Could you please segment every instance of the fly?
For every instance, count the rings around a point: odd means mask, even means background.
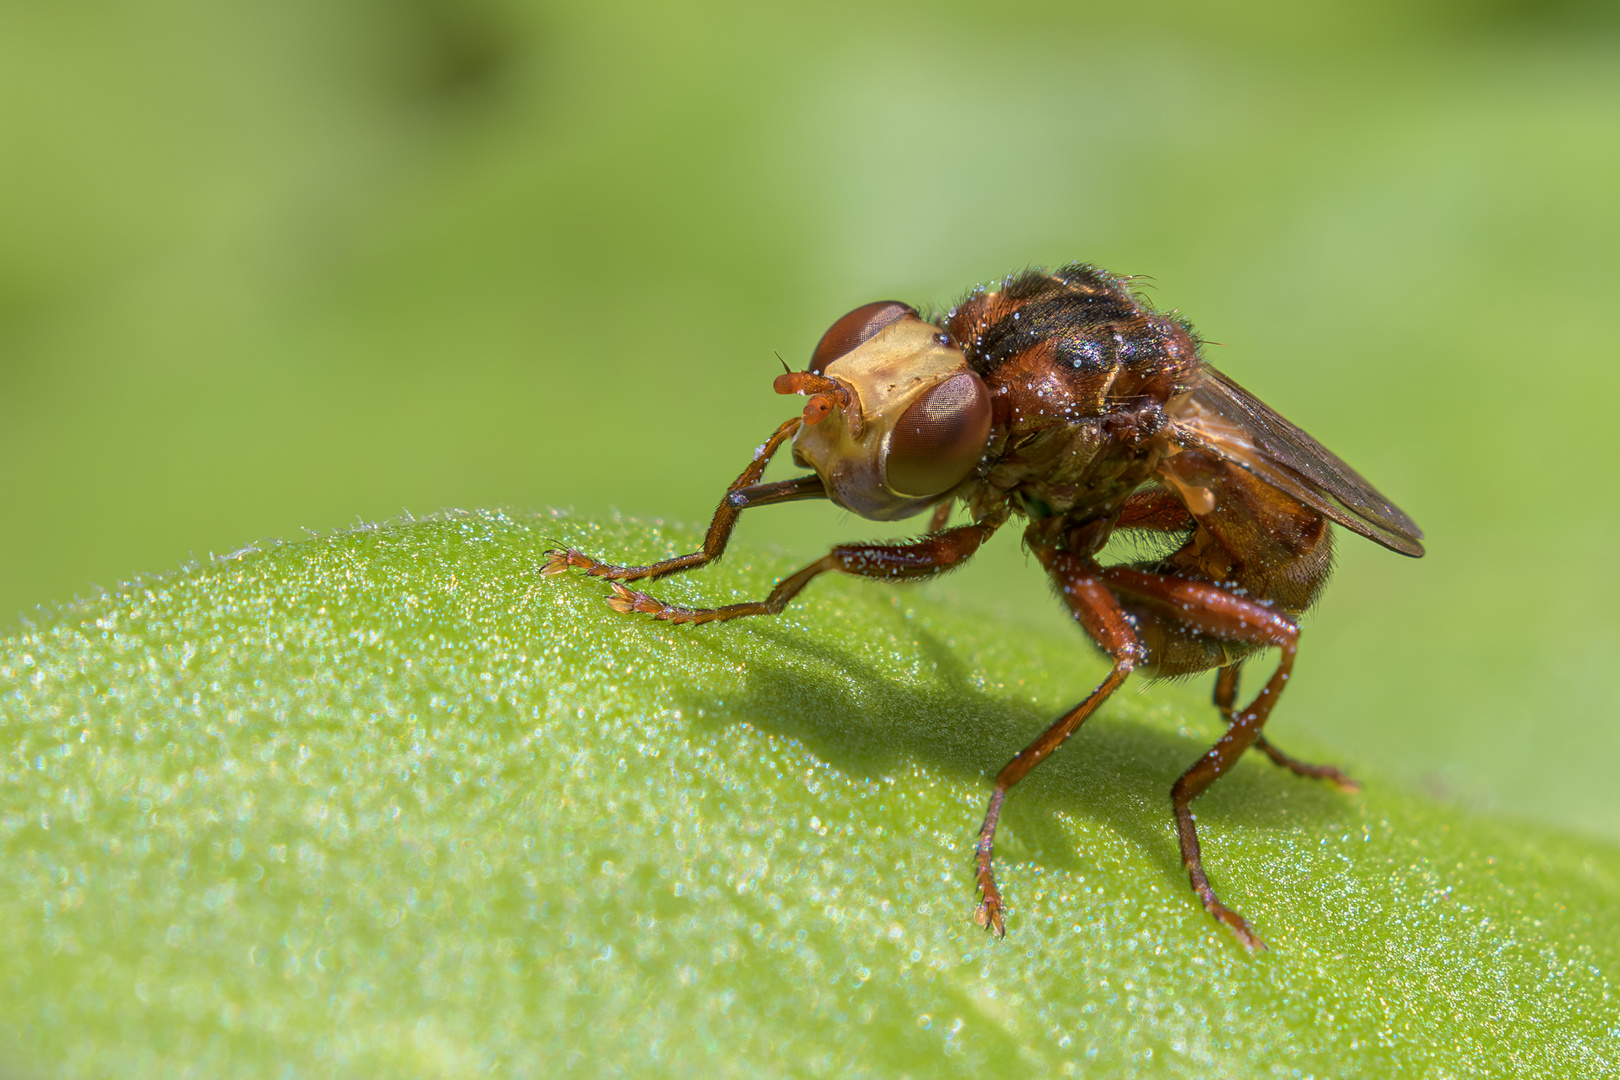
[[[548,551],[545,574],[577,569],[612,583],[611,607],[673,623],[700,623],[779,613],[813,578],[831,570],[894,582],[924,579],[961,565],[1013,515],[1024,519],[1024,543],[1044,567],[1076,621],[1113,663],[1102,683],[1006,765],[997,776],[975,850],[979,925],[1003,936],[1005,911],[992,866],[994,835],[1007,791],[1071,736],[1134,671],[1155,679],[1217,670],[1214,699],[1228,730],[1172,787],[1172,806],[1184,867],[1205,908],[1252,950],[1264,946],[1245,919],[1219,900],[1204,871],[1191,803],[1252,747],[1290,771],[1352,790],[1358,785],[1336,767],[1303,763],[1280,751],[1262,732],[1295,664],[1300,618],[1316,599],[1331,570],[1332,522],[1408,557],[1422,556],[1422,533],[1410,518],[1337,457],[1204,360],[1192,326],[1175,314],[1156,311],[1121,278],[1086,264],[1031,270],[1010,277],[995,291],[976,290],[933,322],[897,300],[865,304],[837,320],[819,341],[805,370],[777,376],[775,390],[808,398],[801,412],[778,427],[722,499],[699,551],[644,566],[613,566],[574,550]],[[927,534],[909,542],[844,544],[779,582],[765,600],[713,608],[678,608],[625,585],[701,567],[720,556],[743,509],[823,497],[870,520],[894,520],[933,510]],[[1159,535],[1168,554],[1136,562],[1102,564],[1098,555],[1118,529]],[[1277,668],[1247,707],[1236,706],[1241,666],[1255,653],[1274,646],[1281,653]],[[768,461],[791,440],[793,461],[811,471],[795,479],[761,483]],[[949,526],[958,505],[970,521]]]

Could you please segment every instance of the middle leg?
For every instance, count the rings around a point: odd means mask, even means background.
[[[683,608],[612,581],[613,596],[607,602],[618,611],[639,613],[672,623],[702,623],[750,616],[778,614],[812,579],[829,570],[892,581],[905,581],[931,577],[957,566],[970,557],[996,529],[999,522],[989,521],[956,527],[903,544],[852,544],[835,546],[827,555],[778,582],[766,599],[712,608]]]
[[[1036,553],[1059,588],[1062,597],[1086,632],[1114,659],[1113,669],[1090,695],[1048,727],[1035,741],[1019,753],[998,773],[975,851],[977,885],[983,897],[974,917],[978,925],[1004,937],[1003,905],[993,872],[993,842],[1006,792],[1069,738],[1124,681],[1145,655],[1124,609],[1100,578],[1100,569],[1091,558],[1064,552],[1037,549]]]

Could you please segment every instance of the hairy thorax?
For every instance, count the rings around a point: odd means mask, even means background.
[[[974,294],[947,315],[944,325],[988,387],[994,412],[994,436],[980,473],[959,493],[977,518],[1017,513],[1028,517],[1030,540],[1090,552],[1099,549],[1127,496],[1150,480],[1163,450],[1158,436],[1166,424],[1164,408],[1198,368],[1197,343],[1183,322],[1143,306],[1117,280],[1082,275],[1021,278],[999,292]]]

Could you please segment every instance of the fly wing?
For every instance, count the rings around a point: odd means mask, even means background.
[[[1423,556],[1422,533],[1412,520],[1343,461],[1219,371],[1205,364],[1199,384],[1172,403],[1169,410],[1174,420],[1177,440],[1184,445],[1200,447],[1243,468],[1335,522],[1390,549],[1412,557]]]

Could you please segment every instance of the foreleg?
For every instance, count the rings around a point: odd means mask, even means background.
[[[742,509],[754,506],[812,498],[825,498],[825,489],[816,476],[755,487],[776,451],[800,429],[803,417],[795,417],[783,423],[755,453],[753,461],[729,487],[712,519],[701,550],[647,565],[622,566],[603,563],[574,549],[548,551],[542,573],[548,575],[560,573],[570,568],[583,570],[589,575],[611,581],[628,581],[650,579],[697,568],[719,558],[726,546]]]

